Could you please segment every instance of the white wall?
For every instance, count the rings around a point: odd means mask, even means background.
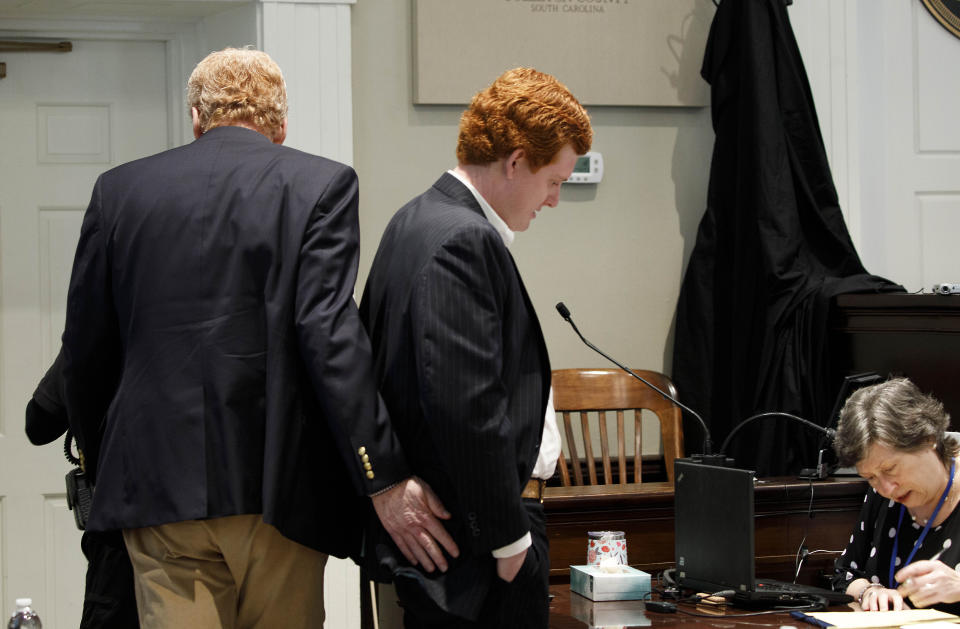
[[[198,61],[213,51],[222,49],[229,46],[233,47],[258,46],[257,13],[257,3],[250,3],[214,14],[203,18],[198,24],[198,31],[200,38]]]
[[[857,13],[858,0],[803,0],[794,2],[788,10],[816,103],[818,117],[840,204],[851,232],[857,232],[859,223],[860,193],[859,179],[861,152],[858,147],[860,127],[857,123],[858,89],[859,81],[856,72],[850,70],[858,63],[857,35],[861,28]]]
[[[960,134],[951,116],[960,95],[960,81],[955,70],[960,60],[960,41],[936,23],[919,2],[900,0],[794,0],[789,12],[807,69],[838,194],[852,238],[868,271],[902,284],[912,291],[941,282],[960,282],[960,266],[952,252],[953,235],[960,233]],[[596,132],[594,147],[605,155],[605,180],[596,187],[565,187],[559,208],[546,210],[514,244],[514,254],[541,319],[554,367],[597,366],[604,360],[583,347],[552,309],[557,300],[568,304],[584,334],[628,364],[670,372],[675,301],[705,202],[713,138],[708,109],[627,108],[599,107],[590,109]],[[460,106],[412,106],[411,3],[407,0],[361,0],[353,9],[353,73],[355,165],[361,177],[362,259],[358,295],[386,221],[399,206],[428,187],[443,170],[452,166]],[[699,69],[699,61],[684,66]]]
[[[589,109],[595,131],[594,149],[604,153],[605,180],[597,186],[564,186],[559,207],[544,210],[526,233],[519,234],[512,250],[540,318],[554,367],[602,366],[604,360],[582,345],[554,310],[555,303],[564,300],[584,334],[628,364],[658,370],[669,370],[673,315],[684,264],[689,255],[705,203],[713,136],[708,109],[599,107]],[[458,119],[463,106],[412,106],[411,7],[410,0],[359,0],[353,14],[355,166],[360,174],[362,248],[360,289],[388,218],[404,203],[430,186],[443,171],[454,166]],[[706,0],[690,19],[710,21],[714,6]],[[681,61],[681,66],[699,71],[699,59]]]

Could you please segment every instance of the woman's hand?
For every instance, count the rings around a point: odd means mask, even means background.
[[[864,578],[858,578],[847,585],[846,593],[855,598],[863,611],[876,611],[901,610],[908,607],[900,593],[893,589],[887,589],[878,583],[873,583]]]
[[[868,587],[862,594],[859,600],[861,601],[861,609],[864,611],[877,611],[900,610],[909,608],[904,601],[904,597],[897,590],[880,587]]]
[[[928,607],[937,603],[952,603],[960,601],[960,575],[953,569],[938,560],[921,560],[913,562],[896,573],[895,579],[902,584],[896,589],[904,599],[908,599],[916,607]]]

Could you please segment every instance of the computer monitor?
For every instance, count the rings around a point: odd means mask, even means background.
[[[853,393],[861,388],[883,382],[887,379],[875,372],[865,372],[846,376],[841,384],[832,409],[824,425],[830,428],[837,428],[841,411],[846,401]],[[846,476],[857,476],[856,470],[852,468],[838,468],[835,454],[830,443],[826,442],[825,436],[818,449],[825,449],[823,462],[833,475]]]

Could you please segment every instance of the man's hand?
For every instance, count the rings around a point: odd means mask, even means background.
[[[910,600],[915,607],[926,607],[938,603],[951,603],[960,601],[960,575],[952,568],[937,560],[921,560],[911,563],[896,573],[895,579],[902,584],[897,589],[902,597]]]
[[[437,567],[444,573],[448,567],[440,545],[453,557],[459,556],[459,549],[438,518],[447,519],[451,517],[440,500],[426,482],[412,476],[383,493],[371,498],[376,512],[384,527],[407,560],[414,565],[420,564],[429,573]]]
[[[518,553],[509,557],[496,559],[497,567],[497,574],[499,578],[507,582],[512,582],[516,576],[523,564],[527,553],[529,549],[529,547]]]

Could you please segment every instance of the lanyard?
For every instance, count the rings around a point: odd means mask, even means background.
[[[952,461],[947,485],[937,504],[933,513],[927,521],[922,532],[913,547],[904,565],[905,566],[911,563],[917,551],[930,529],[933,522],[936,518],[950,491],[952,486],[956,461]],[[895,566],[898,550],[898,543],[900,527],[906,510],[905,506],[901,503],[895,538],[890,561],[888,582],[892,590],[899,585],[894,580]]]

